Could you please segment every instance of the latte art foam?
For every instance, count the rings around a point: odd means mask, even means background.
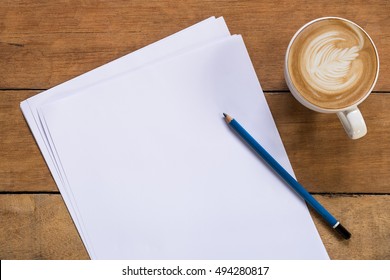
[[[308,45],[306,50],[303,53],[307,55],[307,59],[303,65],[302,73],[312,80],[312,85],[316,90],[330,93],[348,89],[349,88],[358,81],[362,74],[362,67],[356,63],[352,65],[352,62],[359,56],[359,52],[363,46],[363,42],[362,38],[359,38],[359,45],[348,48],[337,48],[337,42],[346,40],[337,32],[328,32],[321,35]]]
[[[366,95],[375,81],[377,68],[377,62],[376,53],[371,41],[365,33],[359,28],[347,22],[335,19],[326,19],[314,23],[305,28],[296,38],[290,50],[288,59],[289,63],[288,66],[291,80],[294,85],[300,94],[311,103],[319,107],[329,109],[337,109],[344,108],[356,103]]]

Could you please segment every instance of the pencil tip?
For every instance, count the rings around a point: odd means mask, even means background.
[[[225,113],[223,113],[226,123],[228,124],[234,119],[232,117]]]

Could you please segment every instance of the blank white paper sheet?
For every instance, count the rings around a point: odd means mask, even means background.
[[[230,36],[223,19],[211,18],[186,30],[184,37],[177,36],[166,44],[166,50],[153,57],[153,46],[149,54],[134,54],[132,63],[113,62],[68,82],[22,103],[22,109],[39,145],[92,259],[317,259],[328,259],[327,253],[311,218],[305,203],[251,150],[229,128],[224,121],[222,113],[227,113],[235,118],[293,175],[292,169],[241,36]],[[209,30],[213,35],[202,36],[204,29]]]
[[[67,188],[66,182],[66,178],[61,172],[62,167],[56,162],[55,154],[50,146],[38,115],[37,108],[52,101],[74,94],[77,89],[85,87],[100,81],[117,75],[126,71],[134,70],[147,64],[184,50],[189,49],[194,46],[200,45],[219,38],[225,37],[230,35],[229,31],[223,18],[211,17],[179,32],[136,51],[73,79],[32,97],[26,100],[21,103],[21,109],[42,153],[65,202],[87,250],[90,256],[94,256],[93,249],[89,244],[88,239],[84,231],[81,218],[78,214],[78,210],[73,197],[71,190]]]

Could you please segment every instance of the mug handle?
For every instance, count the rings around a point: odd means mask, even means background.
[[[364,136],[367,132],[367,128],[364,120],[362,115],[360,111],[357,107],[355,107],[345,111],[337,112],[337,114],[346,132],[351,139],[358,139]]]

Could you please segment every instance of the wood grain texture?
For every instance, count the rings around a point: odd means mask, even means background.
[[[0,195],[0,259],[87,259],[88,255],[60,195],[3,195]]]
[[[10,192],[17,191],[58,191],[47,166],[31,133],[20,109],[20,102],[39,92],[37,91],[0,91],[0,186],[0,191],[6,191]]]
[[[321,114],[310,111],[301,105],[288,93],[273,94],[265,94],[296,175],[303,185],[311,192],[340,193],[390,193],[390,142],[381,139],[390,139],[390,116],[387,112],[390,107],[390,94],[372,94],[361,106],[362,113],[365,117],[369,131],[365,137],[359,140],[352,141],[346,135],[336,115]],[[58,191],[56,186],[23,117],[19,107],[19,102],[39,91],[2,91],[0,95],[0,159],[0,191],[14,192],[41,191]]]
[[[314,195],[331,213],[333,213],[352,234],[351,240],[344,240],[333,232],[318,216],[316,213],[311,212],[314,221],[331,259],[381,259],[390,260],[390,195],[367,195],[330,196]]]
[[[88,256],[67,211],[60,195],[0,195],[0,259],[86,259]],[[353,235],[349,241],[342,240],[314,214],[313,218],[326,248],[331,259],[390,259],[390,196],[386,195],[345,196],[337,197],[316,195],[315,197],[344,222]]]
[[[293,168],[298,180],[311,192],[350,193],[390,193],[390,142],[386,140],[390,138],[390,117],[388,110],[390,103],[390,94],[372,94],[359,106],[367,124],[368,132],[363,138],[356,140],[349,140],[336,114],[325,114],[317,113],[305,108],[294,99],[291,94],[268,94],[266,97]]]
[[[224,16],[232,34],[242,34],[257,73],[265,90],[282,90],[286,88],[283,76],[283,58],[289,41],[295,32],[304,24],[313,19],[324,16],[338,16],[347,18],[361,25],[371,36],[378,47],[381,63],[381,73],[387,73],[390,69],[390,3],[385,0],[329,1],[288,0],[276,1],[234,1],[194,0],[172,1],[163,0],[103,1],[0,1],[0,88],[25,88],[46,89],[142,47],[191,25],[210,16]],[[375,89],[379,91],[390,91],[390,80],[383,74],[381,74]]]

